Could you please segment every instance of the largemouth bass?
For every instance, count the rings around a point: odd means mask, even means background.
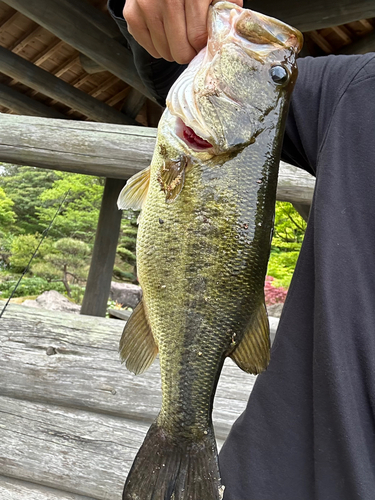
[[[217,452],[211,417],[214,394],[224,359],[229,356],[245,371],[256,374],[267,368],[270,348],[268,320],[264,300],[264,283],[271,242],[279,159],[289,98],[297,76],[295,60],[302,42],[301,33],[283,23],[224,1],[210,7],[208,22],[208,43],[174,84],[167,98],[167,107],[160,121],[156,147],[151,166],[130,179],[119,198],[119,208],[141,209],[137,246],[137,261],[139,281],[143,290],[143,299],[127,322],[120,344],[121,357],[131,371],[139,373],[147,369],[159,352],[162,384],[162,407],[156,421],[151,427],[136,457],[126,482],[123,495],[123,500],[219,500],[223,493],[217,459]]]

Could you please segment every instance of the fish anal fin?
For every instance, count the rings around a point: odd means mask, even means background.
[[[230,355],[233,361],[243,370],[248,373],[257,374],[265,370],[268,366],[270,354],[270,344],[269,325],[267,311],[263,302],[254,313],[242,339],[239,344]]]
[[[175,200],[178,196],[182,190],[184,185],[185,179],[185,173],[187,165],[187,161],[186,157],[182,157],[176,160],[165,160],[161,168],[158,173],[157,179],[161,187],[161,190],[165,193],[166,197],[166,202],[171,202]]]
[[[150,177],[150,166],[145,169],[132,176],[127,182],[120,194],[117,202],[118,208],[123,210],[126,209],[140,210],[144,202],[147,197],[149,187]]]
[[[126,367],[135,374],[139,374],[145,371],[150,367],[158,352],[158,348],[155,342],[146,314],[143,301],[143,298],[136,307],[126,324],[120,341],[119,350],[121,361],[125,363]]]

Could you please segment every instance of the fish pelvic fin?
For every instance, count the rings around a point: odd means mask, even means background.
[[[126,323],[120,342],[119,351],[122,362],[125,362],[126,367],[136,375],[146,371],[152,364],[158,352],[158,348],[156,344],[149,324],[144,306],[143,298],[136,307]]]
[[[270,344],[269,323],[266,309],[264,301],[254,313],[243,337],[238,346],[230,355],[233,361],[243,370],[248,373],[257,374],[265,370],[268,365],[270,357]]]
[[[146,200],[149,188],[150,176],[150,166],[131,177],[127,182],[120,194],[117,202],[119,210],[130,209],[137,210],[141,210],[142,206]]]
[[[182,157],[176,160],[165,160],[163,164],[158,173],[157,179],[160,185],[161,189],[166,195],[166,202],[170,203],[174,201],[182,191],[185,181],[185,175],[188,162],[186,157],[182,156]]]
[[[212,426],[200,440],[189,440],[179,437],[170,436],[156,421],[150,428],[132,466],[125,484],[122,500],[222,500],[224,488],[221,484],[218,464],[216,444]]]

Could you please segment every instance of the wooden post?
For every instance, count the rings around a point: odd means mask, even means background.
[[[106,313],[107,303],[110,291],[111,281],[120,229],[122,212],[117,207],[117,200],[121,190],[125,184],[124,180],[107,178],[104,191],[98,224],[97,228],[93,254],[84,297],[81,309],[81,314],[104,317]]]

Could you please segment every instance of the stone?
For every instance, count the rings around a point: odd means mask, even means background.
[[[269,316],[280,318],[282,310],[284,305],[284,303],[278,303],[276,304],[275,304],[267,306],[267,311]]]
[[[22,304],[31,307],[35,307],[54,311],[58,311],[74,313],[79,314],[80,310],[80,306],[71,302],[63,295],[56,291],[52,290],[44,292],[34,300],[25,300]]]
[[[130,307],[134,309],[142,297],[142,291],[141,287],[133,284],[125,283],[111,282],[110,299],[120,304],[124,307]]]

